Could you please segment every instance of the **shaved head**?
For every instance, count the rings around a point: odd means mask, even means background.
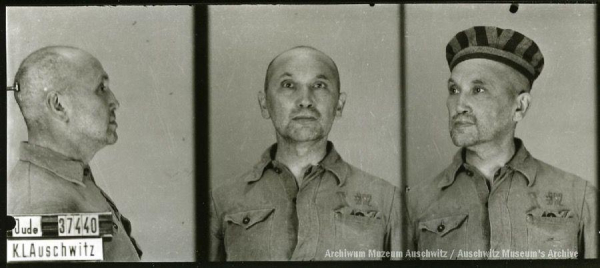
[[[78,48],[65,46],[52,46],[40,49],[32,53],[26,58],[22,62],[15,77],[15,83],[19,83],[20,91],[14,93],[17,102],[25,119],[28,128],[41,124],[45,97],[50,92],[58,92],[65,93],[72,86],[72,82],[77,76],[87,68],[81,68],[87,63],[97,61],[92,55]]]
[[[345,101],[346,94],[340,91],[340,80],[337,66],[331,58],[322,52],[312,47],[300,46],[288,50],[280,54],[271,61],[266,74],[264,91],[259,91],[258,98],[262,116],[266,119],[270,118],[275,128],[278,142],[285,140],[293,143],[322,141],[326,140],[335,118],[341,116]]]
[[[338,91],[340,90],[340,81],[338,69],[334,61],[327,55],[319,50],[309,46],[297,46],[283,52],[276,56],[269,64],[267,70],[265,79],[264,90],[267,91],[270,80],[275,70],[285,63],[291,59],[298,57],[311,57],[326,64],[331,70],[335,77],[337,85]]]
[[[15,83],[18,83],[20,90],[15,92],[15,98],[24,117],[28,131],[28,141],[33,144],[51,149],[66,156],[88,163],[97,151],[108,145],[114,144],[118,138],[117,131],[116,111],[120,105],[109,86],[109,78],[101,63],[89,53],[78,48],[65,46],[52,46],[37,50],[24,59],[20,66],[15,78]]]

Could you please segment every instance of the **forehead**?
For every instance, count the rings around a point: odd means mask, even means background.
[[[461,62],[455,66],[451,73],[451,81],[458,83],[472,83],[476,81],[487,83],[507,84],[511,81],[516,81],[526,79],[523,75],[519,73],[511,67],[502,63],[487,59],[476,58],[478,59],[471,59]]]
[[[296,76],[300,77],[305,76],[312,77],[321,75],[331,79],[335,78],[335,67],[328,57],[317,52],[308,50],[298,50],[294,51],[289,51],[281,55],[273,62],[272,71],[273,76],[270,78],[276,78],[280,75],[286,73],[292,76]]]
[[[79,77],[82,82],[89,83],[98,83],[104,80],[108,80],[108,75],[104,69],[101,63],[95,58],[91,56],[87,55],[81,55],[73,60],[74,66]]]

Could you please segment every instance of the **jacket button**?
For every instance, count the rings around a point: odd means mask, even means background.
[[[469,170],[468,171],[467,169],[466,174],[471,177],[472,175],[473,177],[473,172]]]
[[[113,228],[116,230],[118,230],[118,225],[115,223],[113,223]]]
[[[440,232],[444,231],[445,227],[443,223],[441,223],[437,228],[438,232]]]
[[[245,224],[248,224],[250,221],[251,220],[247,217],[245,217],[242,222]]]
[[[279,174],[281,173],[281,169],[280,169],[276,167],[275,169],[274,167],[274,171]]]

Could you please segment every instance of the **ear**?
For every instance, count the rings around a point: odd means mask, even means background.
[[[339,96],[336,108],[336,112],[335,114],[336,118],[338,118],[342,116],[343,109],[345,105],[346,99],[346,93],[342,92],[341,92]]]
[[[514,122],[518,122],[522,120],[525,116],[527,112],[531,102],[531,95],[527,92],[523,92],[517,96],[517,106],[515,112],[513,116],[513,120]]]
[[[62,96],[57,92],[53,91],[49,93],[48,92],[46,99],[46,104],[50,113],[51,116],[65,122],[69,122],[69,118],[64,106],[64,96]]]
[[[261,114],[263,118],[268,119],[270,118],[270,116],[267,106],[266,96],[264,91],[259,91],[258,94],[258,100],[259,106],[261,110]]]

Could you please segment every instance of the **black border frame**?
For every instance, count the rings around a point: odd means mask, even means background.
[[[404,4],[412,2],[396,1],[336,1],[326,3],[322,0],[315,1],[271,0],[252,1],[248,0],[201,1],[192,2],[184,1],[164,1],[156,2],[144,0],[129,0],[125,2],[118,0],[84,0],[79,2],[60,0],[27,0],[23,1],[7,0],[0,5],[0,16],[2,25],[0,31],[6,39],[6,6],[49,6],[114,5],[192,5],[194,10],[193,14],[194,42],[194,71],[195,77],[194,88],[194,122],[195,150],[194,154],[195,172],[195,208],[196,230],[195,234],[196,262],[168,263],[86,263],[85,266],[167,267],[228,267],[273,265],[291,267],[319,266],[336,267],[356,266],[361,267],[388,267],[401,265],[408,267],[436,267],[443,266],[480,267],[506,267],[510,264],[525,265],[532,267],[550,267],[557,266],[564,267],[600,264],[600,259],[588,260],[494,260],[472,261],[411,261],[389,262],[318,262],[309,264],[296,262],[214,263],[208,262],[208,199],[210,171],[209,167],[210,145],[208,114],[210,110],[209,55],[209,5],[234,4],[326,4],[400,4],[400,77],[401,81],[400,90],[400,141],[401,177],[400,186],[403,191],[406,186],[405,179],[407,174],[406,127],[405,62],[404,31],[405,27]],[[600,30],[598,16],[600,9],[599,0],[593,1],[578,1],[578,3],[591,3],[596,4],[595,20],[596,24],[596,88],[600,87],[600,63],[599,43]],[[81,263],[28,263],[27,266],[57,267],[80,267]],[[512,1],[457,1],[443,2],[438,0],[427,3],[515,3]],[[3,126],[6,127],[6,94],[0,100],[5,108],[0,110]],[[4,217],[0,226],[1,240],[5,241],[8,220]],[[6,263],[6,243],[0,241],[0,262]],[[6,73],[6,41],[1,46],[3,52],[0,58],[5,75]],[[5,204],[6,196],[6,182],[0,184],[0,204]],[[600,89],[596,95],[596,122],[600,122]],[[596,133],[597,146],[596,151],[597,158],[600,157],[600,126],[597,126]],[[6,215],[6,205],[0,205],[0,215]],[[4,153],[7,149],[7,144],[2,142],[1,148]],[[2,79],[7,86],[7,78],[4,74]],[[555,1],[543,1],[540,3],[558,3]],[[4,130],[1,135],[6,139],[7,134]],[[600,182],[600,171],[595,181]],[[568,1],[559,1],[563,3],[576,4]],[[533,3],[533,1],[522,1],[522,3]],[[598,230],[600,230],[600,221],[598,221]],[[600,215],[600,204],[597,208]],[[6,153],[2,157],[6,159]]]

